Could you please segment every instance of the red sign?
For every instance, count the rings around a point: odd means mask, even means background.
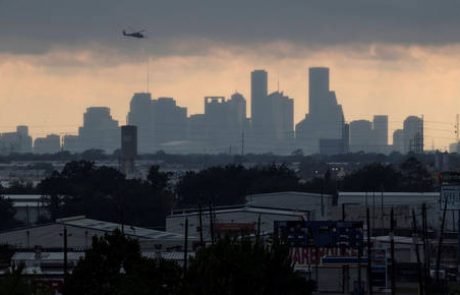
[[[358,249],[350,248],[302,248],[291,248],[291,258],[296,265],[310,265],[321,264],[322,258],[327,256],[338,257],[358,257]]]

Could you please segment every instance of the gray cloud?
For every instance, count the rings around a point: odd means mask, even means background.
[[[36,54],[44,53],[57,48],[82,48],[106,46],[123,53],[136,52],[140,49],[136,41],[123,39],[120,33],[123,28],[146,29],[149,37],[142,46],[159,54],[198,54],[206,52],[206,46],[213,43],[235,46],[257,45],[279,41],[285,41],[304,46],[333,46],[355,44],[385,43],[403,45],[417,44],[435,46],[460,42],[460,1],[450,0],[437,1],[425,0],[292,0],[285,1],[265,0],[135,0],[131,1],[113,0],[85,0],[73,1],[51,0],[0,0],[0,52]],[[180,46],[188,41],[195,43],[192,47]],[[202,44],[196,40],[206,40]]]

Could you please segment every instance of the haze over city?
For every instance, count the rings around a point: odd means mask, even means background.
[[[279,89],[294,99],[296,124],[308,113],[307,69],[314,66],[325,66],[331,68],[331,85],[344,109],[346,122],[362,118],[371,119],[374,114],[389,114],[390,131],[402,127],[403,119],[410,115],[425,116],[425,146],[444,149],[454,140],[455,116],[459,109],[460,77],[458,19],[454,11],[458,11],[460,4],[452,1],[437,5],[427,1],[345,1],[295,1],[286,7],[275,1],[234,1],[226,3],[189,1],[185,3],[138,1],[127,3],[108,1],[81,1],[71,4],[50,0],[45,5],[26,1],[0,2],[0,101],[2,105],[0,112],[0,131],[10,131],[20,124],[29,125],[32,136],[42,136],[48,133],[75,134],[82,121],[82,114],[88,106],[109,106],[114,118],[124,124],[132,93],[147,90],[147,67],[150,74],[149,90],[154,97],[166,96],[175,98],[179,105],[187,107],[189,114],[203,113],[203,97],[213,95],[229,96],[236,90],[250,100],[250,71],[261,68],[269,71],[269,92]],[[147,39],[142,40],[128,40],[121,35],[121,30],[127,27],[146,30]]]

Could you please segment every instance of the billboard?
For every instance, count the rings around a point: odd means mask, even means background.
[[[363,222],[351,221],[275,221],[274,226],[274,232],[277,237],[287,242],[290,247],[307,247],[330,248],[359,248],[363,246]]]
[[[447,201],[447,210],[460,210],[460,184],[458,185],[447,185],[447,184],[441,186],[441,191],[440,208],[444,208],[445,207]]]

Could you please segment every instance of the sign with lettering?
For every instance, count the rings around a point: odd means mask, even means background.
[[[460,185],[442,185],[441,187],[441,191],[440,208],[444,208],[445,207],[447,201],[447,210],[460,210]]]
[[[363,222],[349,221],[275,221],[274,226],[275,226],[274,231],[277,237],[287,242],[290,247],[307,247],[330,248],[358,248],[363,246]]]

